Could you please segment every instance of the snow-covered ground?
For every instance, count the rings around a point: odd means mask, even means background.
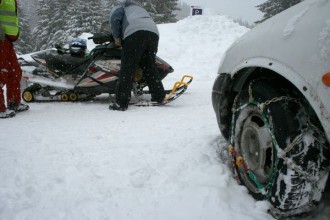
[[[187,92],[176,101],[161,107],[140,107],[130,106],[127,112],[108,111],[109,100],[105,94],[91,102],[69,103],[32,103],[28,112],[21,113],[12,119],[0,120],[0,220],[88,220],[212,220],[241,219],[262,220],[273,219],[267,212],[268,204],[264,202],[257,202],[248,194],[246,188],[237,184],[226,165],[219,156],[219,149],[225,145],[225,140],[220,135],[211,101],[211,92],[220,59],[226,50],[235,40],[248,31],[224,16],[209,15],[197,17],[191,17],[173,24],[158,25],[161,35],[158,55],[172,65],[176,71],[164,80],[165,87],[170,87],[186,73],[195,77]]]

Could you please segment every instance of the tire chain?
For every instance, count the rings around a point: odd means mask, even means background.
[[[308,181],[312,184],[313,189],[311,193],[313,196],[317,187],[317,180],[311,179],[308,175],[301,167],[291,160],[286,156],[293,148],[294,146],[299,144],[303,141],[302,137],[303,133],[301,133],[290,143],[288,145],[285,149],[275,149],[278,151],[275,163],[273,164],[276,169],[278,164],[279,159],[283,159],[286,164],[293,170],[304,177]],[[253,84],[255,80],[250,82],[248,91],[249,95],[249,103],[256,103],[259,109],[264,113],[265,107],[273,103],[281,101],[292,101],[303,107],[303,106],[299,99],[294,98],[286,96],[275,97],[271,99],[261,103],[259,103],[254,99],[253,94],[252,84]],[[266,196],[267,200],[271,196],[267,193],[274,183],[274,179],[276,170],[275,168],[271,177],[271,179],[267,182],[270,183],[266,186],[266,190],[261,191],[262,194],[268,194]],[[237,103],[240,93],[240,91],[236,96],[233,104],[232,111],[233,113],[241,110],[248,105],[244,105],[237,108]],[[316,126],[311,122],[308,117],[308,124],[312,127],[314,131],[318,133],[319,135],[324,136],[324,133]],[[272,132],[268,122],[266,124],[268,129],[271,134],[272,139],[274,139],[274,134]],[[312,199],[310,199],[308,206],[314,205]],[[330,165],[325,171],[327,172],[330,171]],[[273,142],[277,143],[275,139]],[[326,147],[324,144],[323,146],[325,149]],[[234,121],[233,119],[231,127]],[[232,117],[234,118],[234,113]],[[314,198],[312,196],[310,198]]]

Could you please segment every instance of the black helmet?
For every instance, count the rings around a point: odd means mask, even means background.
[[[86,40],[77,38],[78,39],[72,39],[69,44],[69,49],[72,56],[74,56],[83,57],[87,48],[87,44]]]

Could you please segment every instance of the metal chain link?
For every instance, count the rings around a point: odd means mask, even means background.
[[[266,106],[276,102],[285,100],[289,101],[293,101],[300,105],[301,105],[301,103],[298,99],[286,96],[281,96],[279,97],[275,97],[271,99],[259,104],[259,109],[263,111]],[[253,102],[254,98],[253,95],[253,91],[252,86],[255,81],[256,80],[252,80],[249,84],[248,92],[249,96],[249,102]],[[232,109],[232,112],[234,112],[238,109],[236,107],[237,103],[240,93],[238,93],[235,98],[234,101]]]
[[[273,103],[281,101],[291,101],[295,102],[300,105],[301,105],[301,103],[298,99],[286,96],[282,96],[278,97],[275,97],[270,100],[268,100],[262,103],[260,103],[259,108],[263,111],[265,107]]]
[[[252,80],[249,84],[249,90],[248,88],[249,98],[250,103],[253,99],[254,101],[252,90],[252,84],[253,84],[255,80]]]

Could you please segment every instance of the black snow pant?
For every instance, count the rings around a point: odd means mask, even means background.
[[[136,70],[138,65],[143,70],[143,74],[152,96],[152,99],[156,101],[161,101],[165,97],[165,93],[163,85],[160,79],[159,79],[155,62],[159,39],[158,35],[152,32],[148,31],[138,31],[125,38],[122,47],[121,67],[119,77],[116,94],[116,99],[117,103],[123,107],[127,107],[130,100],[131,96],[132,85]]]

